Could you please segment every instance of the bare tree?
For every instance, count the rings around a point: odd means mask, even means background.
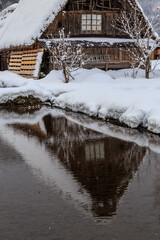
[[[85,57],[82,46],[80,45],[76,45],[75,47],[69,39],[69,35],[67,36],[65,35],[64,30],[65,29],[63,29],[59,31],[59,39],[53,39],[50,41],[48,41],[47,47],[49,51],[50,51],[54,58],[54,63],[56,64],[57,68],[63,71],[64,79],[65,77],[65,82],[68,83],[70,79],[74,79],[73,74],[73,72],[82,67],[85,62]]]
[[[152,52],[159,46],[158,36],[156,33],[156,29],[158,21],[157,20],[159,16],[153,17],[150,22],[147,20],[138,6],[130,0],[129,1],[131,11],[128,11],[126,7],[121,13],[120,17],[117,18],[115,23],[113,24],[116,29],[124,33],[134,41],[135,47],[129,49],[128,47],[133,69],[138,63],[138,67],[143,67],[145,70],[145,74],[146,78],[149,78],[149,76],[151,69],[151,56]]]

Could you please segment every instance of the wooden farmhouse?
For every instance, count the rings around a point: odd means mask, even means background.
[[[133,41],[125,34],[117,30],[113,25],[117,18],[125,7],[126,11],[133,11],[130,5],[130,1],[138,6],[142,19],[145,23],[147,20],[137,0],[21,0],[15,10],[6,21],[4,25],[0,30],[0,71],[8,70],[26,77],[31,77],[38,79],[41,73],[46,74],[57,66],[53,61],[54,57],[49,52],[46,47],[47,38],[48,39],[52,37],[53,43],[59,36],[59,30],[64,28],[66,34],[70,33],[70,39],[73,45],[80,44],[83,46],[85,55],[89,56],[89,60],[84,67],[87,68],[113,69],[130,68],[130,58],[127,50],[134,47]]]

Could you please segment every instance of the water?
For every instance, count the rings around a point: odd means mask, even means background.
[[[85,116],[54,109],[42,108],[41,110],[30,113],[19,114],[14,112],[0,111],[0,239],[5,240],[72,240],[143,240],[160,239],[160,137],[149,133],[141,133],[135,130],[120,127],[93,120]]]

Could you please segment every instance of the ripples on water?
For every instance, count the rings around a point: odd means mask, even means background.
[[[30,239],[39,240],[43,239],[68,240],[72,239],[76,240],[89,239],[101,240],[105,239],[134,240],[160,239],[160,233],[159,229],[160,219],[160,137],[147,133],[140,133],[136,130],[119,127],[109,124],[99,122],[78,114],[69,113],[53,109],[43,108],[36,112],[20,114],[12,112],[0,111],[0,227],[0,239],[5,240],[15,239],[20,240]]]

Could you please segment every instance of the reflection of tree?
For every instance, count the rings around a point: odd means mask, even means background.
[[[47,131],[41,131],[40,124],[30,125],[14,125],[18,130],[22,130],[31,136],[36,136],[39,140],[44,142],[46,146],[52,153],[56,154],[58,158],[65,167],[67,169],[72,173],[75,179],[84,187],[78,191],[83,191],[83,188],[87,190],[92,198],[92,206],[93,214],[100,217],[111,216],[116,214],[117,205],[120,199],[123,195],[128,186],[129,182],[138,168],[142,160],[145,153],[145,150],[135,144],[112,138],[108,138],[103,135],[87,129],[66,119],[65,117],[54,117],[48,115],[43,118],[45,129]]]

